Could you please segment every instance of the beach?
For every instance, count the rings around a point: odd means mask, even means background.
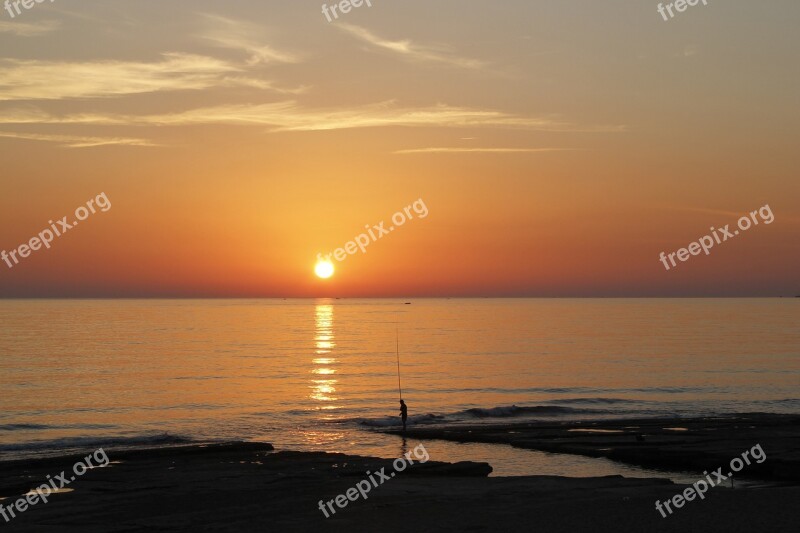
[[[504,444],[526,449],[606,458],[638,466],[677,471],[708,471],[729,463],[732,459],[755,446],[759,446],[758,458],[741,459],[742,464],[735,477],[772,481],[800,482],[800,416],[755,413],[698,418],[662,418],[574,421],[570,422],[532,422],[411,428],[405,434],[411,438]],[[398,436],[401,432],[395,429],[387,431]],[[725,465],[725,474],[731,470]]]
[[[527,476],[487,477],[492,468],[487,463],[461,462],[454,464],[420,460],[426,439],[457,438],[493,439],[494,446],[503,446],[498,434],[515,435],[524,428],[512,426],[438,430],[431,428],[408,430],[408,456],[419,460],[389,478],[398,461],[336,453],[277,451],[268,443],[224,443],[123,451],[107,450],[109,466],[92,469],[71,485],[74,491],[51,495],[49,503],[33,506],[3,526],[9,531],[103,532],[160,531],[240,531],[246,527],[279,531],[503,531],[510,530],[565,531],[684,531],[696,529],[725,532],[795,531],[800,515],[796,506],[800,491],[795,475],[788,476],[780,469],[797,467],[796,441],[800,430],[796,417],[750,417],[739,419],[739,429],[749,430],[737,441],[721,446],[736,426],[732,421],[640,420],[635,423],[655,444],[642,447],[634,462],[691,470],[699,466],[696,458],[704,456],[708,470],[739,454],[744,445],[756,439],[767,453],[762,465],[773,466],[747,472],[733,489],[725,483],[663,516],[655,508],[654,502],[670,500],[690,487],[665,478]],[[1,492],[5,506],[45,477],[70,468],[82,455],[0,463]],[[569,429],[608,429],[630,421],[567,423],[559,436],[553,427],[527,427],[523,441],[546,432],[574,453],[598,453],[612,444]],[[365,495],[323,514],[321,507],[383,468],[388,479],[375,484]],[[681,444],[666,445],[655,436],[655,427],[685,427]],[[721,439],[705,439],[702,434],[719,429]],[[666,453],[690,445],[692,454]],[[630,460],[634,456],[622,454],[616,460]]]

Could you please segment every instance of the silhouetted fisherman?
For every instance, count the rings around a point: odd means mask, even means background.
[[[403,428],[404,433],[406,430],[406,423],[408,415],[408,411],[405,403],[401,398],[400,403],[401,407],[401,411],[400,411],[402,420]]]

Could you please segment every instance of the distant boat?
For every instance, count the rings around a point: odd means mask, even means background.
[[[411,302],[405,302],[405,305],[411,305]]]

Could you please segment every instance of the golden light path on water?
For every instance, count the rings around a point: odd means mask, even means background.
[[[312,371],[314,377],[311,381],[311,398],[320,402],[328,403],[336,400],[335,393],[337,380],[333,377],[337,371],[332,367],[339,362],[332,354],[335,347],[333,325],[333,306],[329,304],[316,304],[315,309],[315,357],[311,360],[314,365]],[[322,409],[334,409],[334,405],[321,405]]]
[[[337,401],[336,388],[338,381],[335,377],[336,373],[335,365],[339,362],[332,352],[336,346],[333,326],[334,316],[334,306],[330,303],[317,303],[315,307],[315,347],[314,356],[311,360],[312,364],[310,384],[310,398],[320,404],[316,409],[330,411],[338,408],[333,402]],[[333,431],[318,431],[304,430],[304,437],[308,443],[318,445],[329,445],[338,441],[344,436],[341,432]]]
[[[321,411],[331,411],[338,408],[333,402],[337,401],[336,392],[336,364],[340,363],[333,354],[333,350],[336,346],[333,328],[333,305],[329,303],[319,303],[314,306],[315,327],[314,332],[314,355],[311,360],[312,366],[310,373],[311,377],[309,385],[310,392],[309,398],[319,403],[317,409]],[[319,431],[303,429],[302,432],[304,440],[309,444],[321,447],[328,447],[344,438],[344,434],[340,431]]]

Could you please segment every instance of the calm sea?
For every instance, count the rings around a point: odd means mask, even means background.
[[[378,433],[375,429],[398,423],[397,331],[399,335],[402,392],[414,424],[481,423],[509,420],[714,414],[740,412],[800,413],[800,299],[427,299],[399,300],[267,300],[0,300],[0,460],[99,447],[161,445],[188,441],[265,440],[281,449],[320,450],[397,457],[402,449],[399,439]],[[571,475],[640,474],[645,472],[600,460],[539,453],[499,446],[430,442],[425,444],[433,460],[488,460],[501,475],[540,474]]]

